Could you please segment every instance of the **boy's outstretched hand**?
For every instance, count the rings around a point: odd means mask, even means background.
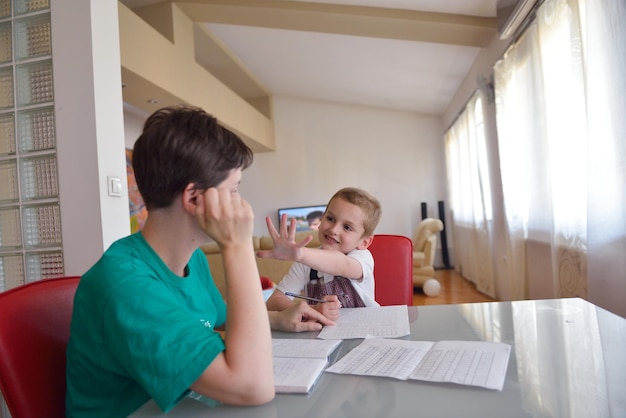
[[[296,222],[293,217],[289,223],[288,229],[287,214],[283,214],[281,220],[279,228],[281,230],[277,231],[272,222],[270,216],[266,217],[266,222],[269,234],[273,242],[273,248],[270,250],[261,250],[256,253],[257,257],[262,258],[272,258],[282,260],[301,261],[303,254],[303,248],[314,238],[310,235],[299,242],[295,242]]]

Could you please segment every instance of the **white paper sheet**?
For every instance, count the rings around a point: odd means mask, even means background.
[[[420,380],[434,382],[445,382],[482,387],[502,391],[510,354],[510,344],[476,341],[444,341],[435,343],[431,342],[384,339],[365,339],[362,343],[326,370],[334,373],[389,377],[404,380]]]
[[[325,326],[319,334],[317,338],[324,339],[350,339],[371,337],[384,338],[395,338],[405,336],[410,334],[410,329],[408,315],[408,309],[406,305],[399,305],[397,306],[371,307],[355,308],[345,308],[340,310],[340,317],[333,326]]]

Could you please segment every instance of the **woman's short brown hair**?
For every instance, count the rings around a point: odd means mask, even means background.
[[[168,207],[176,196],[180,195],[190,182],[200,189],[215,187],[227,178],[231,170],[239,168],[244,169],[252,164],[253,154],[250,148],[233,132],[219,125],[216,118],[199,108],[184,106],[162,108],[151,115],[145,122],[142,133],[133,147],[132,164],[138,188],[148,210]]]

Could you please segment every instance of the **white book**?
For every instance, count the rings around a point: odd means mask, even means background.
[[[277,393],[309,393],[324,371],[328,363],[328,358],[341,342],[340,340],[294,339],[277,339],[272,339],[273,352],[275,389]]]
[[[445,382],[482,387],[502,391],[504,383],[511,349],[510,344],[478,341],[447,341],[433,342],[368,338],[325,371],[342,374],[389,377],[404,380],[419,380],[433,382]]]

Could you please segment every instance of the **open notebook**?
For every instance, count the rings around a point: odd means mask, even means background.
[[[311,389],[324,371],[328,363],[328,358],[342,341],[336,340],[302,339],[272,339],[273,351],[275,389],[277,393],[309,393]]]

